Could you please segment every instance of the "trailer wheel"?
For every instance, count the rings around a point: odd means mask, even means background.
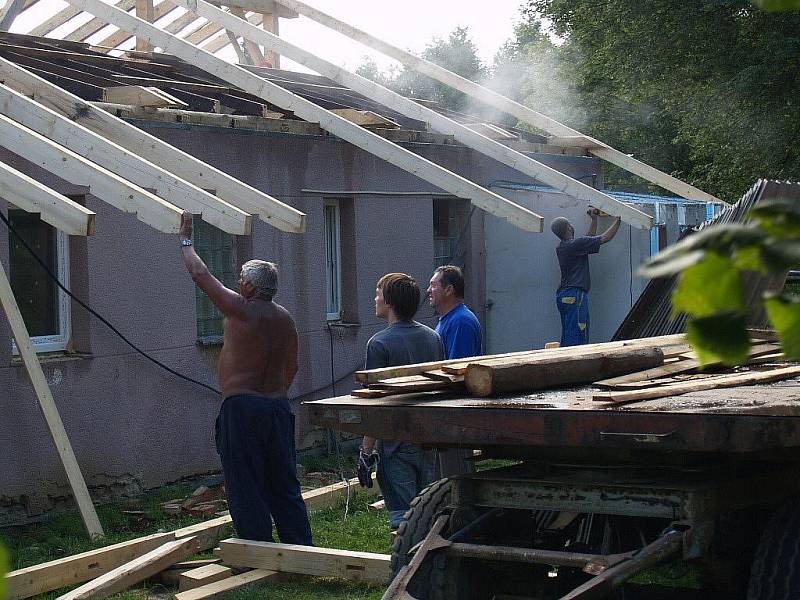
[[[449,505],[451,497],[451,480],[443,479],[433,483],[421,491],[419,495],[410,503],[410,507],[397,530],[397,535],[393,544],[390,566],[392,579],[396,576],[400,569],[410,561],[408,553],[411,548],[423,540],[434,523],[436,515]]]
[[[773,516],[762,536],[752,566],[747,598],[751,600],[800,600],[800,496],[786,501]]]

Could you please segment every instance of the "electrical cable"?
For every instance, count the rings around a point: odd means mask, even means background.
[[[44,269],[45,273],[55,282],[58,287],[83,308],[105,325],[122,340],[134,350],[145,358],[173,375],[207,389],[221,396],[220,390],[180,373],[147,354],[124,336],[117,328],[88,305],[76,296],[62,284],[58,278],[41,258],[36,253],[30,246],[23,237],[13,226],[8,218],[0,211],[0,218],[9,230],[16,236],[23,246],[40,266]]]
[[[629,291],[630,297],[630,305],[632,308],[634,303],[633,294],[633,279],[634,275],[633,270],[632,245],[632,226],[629,225],[629,257],[630,279]]]

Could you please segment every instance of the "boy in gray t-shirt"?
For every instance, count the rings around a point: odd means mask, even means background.
[[[387,319],[389,326],[373,335],[367,343],[365,369],[371,369],[442,360],[444,355],[442,342],[438,334],[430,328],[413,320],[419,305],[421,293],[416,281],[410,276],[400,273],[389,273],[377,282],[375,302],[376,316]],[[433,459],[432,454],[411,443],[391,440],[379,440],[365,436],[360,450],[359,461],[359,479],[362,486],[371,487],[371,469],[375,462],[374,450],[377,446],[377,477],[390,518],[390,525],[394,530],[398,527],[413,498],[433,479]]]

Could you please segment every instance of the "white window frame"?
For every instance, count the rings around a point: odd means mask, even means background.
[[[57,301],[59,332],[52,335],[30,337],[35,352],[42,353],[64,351],[67,347],[71,332],[71,316],[70,298],[61,288],[57,288]],[[60,230],[56,229],[56,263],[58,280],[69,289],[69,249],[68,236]],[[19,352],[15,341],[12,337],[12,354],[18,356]]]
[[[340,209],[338,201],[325,199],[324,206],[325,270],[326,280],[326,317],[328,321],[341,320],[342,308],[341,269],[341,242]],[[329,208],[333,216],[332,229],[329,221]],[[333,265],[329,259],[333,254]],[[333,297],[330,296],[333,291]],[[336,310],[329,310],[331,308]]]

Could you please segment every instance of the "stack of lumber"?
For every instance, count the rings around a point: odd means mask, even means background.
[[[771,332],[754,331],[749,357],[743,371],[717,374],[723,366],[714,362],[703,365],[682,334],[561,348],[554,348],[360,371],[355,374],[356,380],[368,387],[351,392],[354,397],[371,398],[428,392],[468,393],[478,397],[531,392],[544,389],[593,384],[603,390],[594,394],[594,400],[615,404],[685,393],[696,390],[774,381],[800,375],[800,367],[786,366],[777,369],[767,363],[783,362],[781,349]]]
[[[301,573],[314,576],[332,576],[364,581],[387,583],[389,575],[389,556],[320,548],[307,548],[281,544],[270,544],[233,539],[222,542],[219,559],[190,560],[193,554],[213,549],[232,533],[231,517],[227,515],[169,532],[154,534],[10,572],[5,576],[6,600],[20,600],[69,586],[81,585],[60,596],[57,600],[73,600],[104,597],[123,591],[147,579],[157,577],[163,582],[178,586],[176,600],[201,600],[214,597],[243,586],[277,577],[286,572]],[[302,493],[308,509],[328,508],[340,504],[358,483],[356,479]],[[376,485],[366,490],[370,493],[380,493]]]

